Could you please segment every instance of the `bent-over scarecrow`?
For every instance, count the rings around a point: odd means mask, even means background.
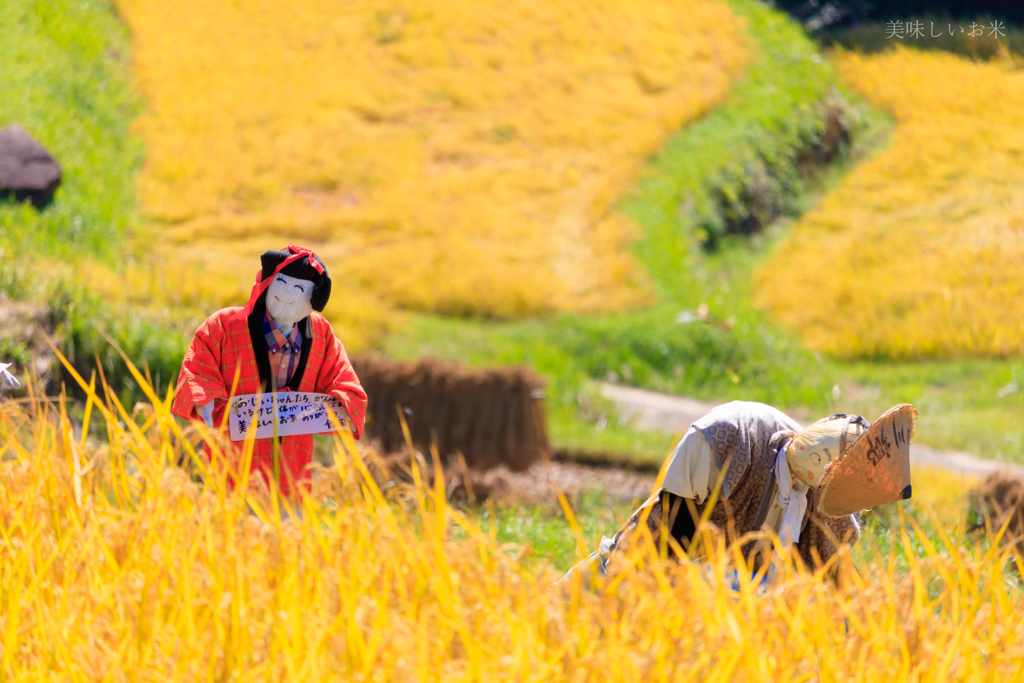
[[[779,410],[761,403],[736,401],[716,407],[691,425],[668,460],[662,487],[634,513],[612,539],[604,539],[601,548],[571,570],[566,577],[577,571],[604,573],[635,537],[643,516],[656,544],[664,528],[682,549],[688,549],[698,527],[694,515],[702,515],[716,482],[721,478],[721,490],[708,519],[721,530],[730,531],[730,521],[737,536],[760,529],[777,533],[784,545],[795,544],[803,561],[812,567],[827,560],[837,551],[836,541],[854,544],[861,535],[855,512],[911,496],[909,450],[916,412],[909,404],[896,405],[872,424],[860,416],[837,414],[818,421],[805,429]],[[756,549],[752,543],[744,550],[749,553]]]
[[[321,259],[309,250],[289,245],[285,251],[265,251],[247,306],[225,308],[211,315],[198,329],[184,357],[171,411],[187,419],[202,419],[210,426],[221,424],[231,395],[296,391],[326,394],[337,397],[349,415],[355,439],[362,433],[367,397],[341,344],[328,321],[320,315],[331,294],[331,280]],[[284,495],[297,495],[300,486],[308,488],[313,447],[311,434],[279,437],[279,488]],[[274,438],[255,439],[251,471],[260,475],[269,485],[274,473]]]

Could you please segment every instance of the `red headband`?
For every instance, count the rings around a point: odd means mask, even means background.
[[[309,263],[318,273],[324,274],[324,267],[317,259],[312,250],[288,244],[287,249],[293,253],[287,257],[279,264],[271,275],[265,278],[262,277],[262,268],[257,272],[254,285],[247,304],[235,317],[239,319],[246,318],[251,314],[256,302],[276,276],[287,266],[308,256]]]

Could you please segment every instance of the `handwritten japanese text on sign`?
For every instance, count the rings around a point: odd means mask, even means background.
[[[344,406],[338,398],[325,394],[306,392],[282,392],[277,394],[248,394],[235,397],[230,404],[229,413],[230,436],[233,441],[242,441],[248,437],[259,439],[274,437],[274,425],[276,417],[278,436],[287,436],[331,432],[336,430],[330,414],[334,415],[341,428],[347,430],[351,428],[350,419]]]

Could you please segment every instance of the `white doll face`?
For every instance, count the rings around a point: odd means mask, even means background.
[[[314,286],[313,282],[295,278],[282,274],[277,274],[267,289],[266,300],[267,309],[273,319],[277,322],[285,325],[296,323],[309,315],[312,311],[310,302]]]

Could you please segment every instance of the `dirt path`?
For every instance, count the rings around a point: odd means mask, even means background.
[[[601,384],[601,394],[615,402],[622,416],[634,420],[636,425],[643,429],[674,434],[679,433],[691,423],[708,412],[716,404],[700,402],[689,398],[611,384]],[[910,455],[912,465],[938,468],[968,476],[984,477],[995,471],[1007,470],[1019,476],[1024,476],[1024,466],[979,458],[966,453],[936,450],[925,446],[912,445]]]

